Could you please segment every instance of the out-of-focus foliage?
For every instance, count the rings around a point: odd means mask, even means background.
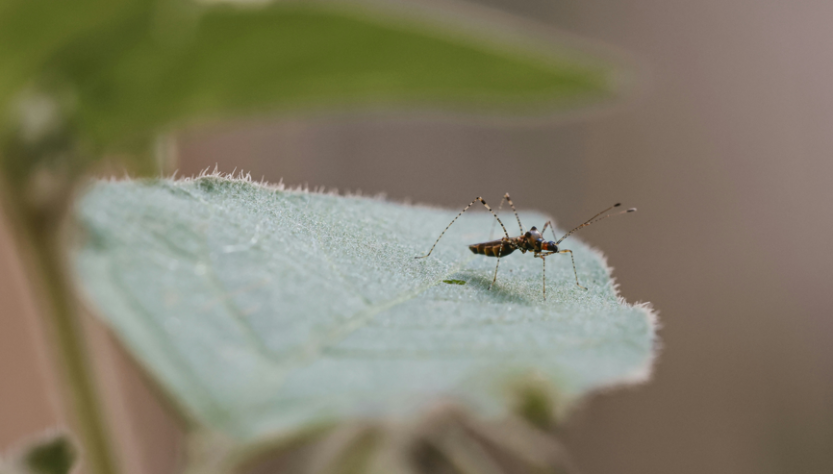
[[[97,183],[80,201],[79,216],[88,241],[76,260],[81,283],[118,336],[198,425],[218,431],[238,444],[256,443],[265,436],[289,433],[325,423],[362,418],[407,419],[442,399],[457,400],[479,413],[502,417],[514,408],[538,424],[546,423],[554,393],[568,401],[598,387],[645,378],[652,359],[654,334],[650,310],[620,301],[601,256],[578,240],[569,240],[584,290],[576,286],[569,257],[550,258],[547,265],[548,299],[542,300],[542,261],[518,253],[502,260],[496,287],[489,289],[496,260],[472,255],[466,245],[487,239],[493,219],[484,213],[469,213],[452,227],[429,258],[418,261],[458,211],[405,206],[372,199],[276,190],[247,182],[208,177],[186,182],[158,181]],[[546,216],[532,213],[520,215],[526,224],[542,226]],[[442,283],[449,279],[467,282],[463,285]]]
[[[413,423],[354,421],[342,424],[332,429],[307,435],[283,444],[276,450],[254,456],[240,471],[249,474],[288,472],[303,474],[344,474],[351,473],[374,474],[436,474],[440,473],[489,474],[573,474],[577,472],[561,444],[551,432],[537,429],[519,417],[511,416],[498,420],[485,420],[457,406],[441,404]],[[212,472],[223,472],[221,468]]]
[[[48,434],[35,438],[13,452],[5,459],[0,459],[0,474],[68,474],[74,465],[77,457],[76,449],[72,442],[66,434],[60,433],[48,433]]]
[[[12,98],[23,88],[41,77],[50,63],[64,50],[80,38],[94,36],[97,29],[109,24],[114,24],[142,8],[147,9],[151,2],[131,0],[79,0],[70,2],[41,0],[1,0],[0,5],[0,72],[0,105],[5,110]]]
[[[590,98],[609,91],[604,69],[595,69],[576,63],[525,59],[425,29],[387,25],[374,17],[307,5],[281,4],[256,10],[234,8],[182,9],[170,21],[175,28],[159,32],[159,37],[126,42],[123,30],[145,29],[148,22],[135,18],[135,23],[110,32],[111,37],[88,39],[72,47],[79,55],[56,65],[77,88],[84,129],[104,143],[142,133],[176,120],[279,107],[284,109],[361,102],[404,102],[482,105],[573,98]],[[122,40],[130,54],[116,54],[111,45]],[[100,58],[107,58],[107,68],[95,67]]]
[[[65,144],[74,156],[71,167],[110,151],[147,151],[150,139],[159,131],[190,120],[308,107],[342,107],[360,104],[411,105],[480,111],[545,110],[603,98],[612,94],[611,70],[580,55],[551,53],[526,46],[502,44],[419,23],[404,23],[402,19],[368,10],[368,5],[286,2],[255,6],[196,3],[184,0],[89,0],[67,1],[7,0],[0,3],[0,106],[3,112],[0,133],[15,145],[5,147],[6,163],[27,154],[37,159],[39,146],[19,145],[34,116],[47,104],[60,135],[73,137]]]

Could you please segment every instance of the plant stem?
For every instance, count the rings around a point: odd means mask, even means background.
[[[45,323],[50,360],[59,373],[64,409],[68,411],[72,427],[82,447],[82,458],[85,462],[85,472],[92,474],[117,474],[116,459],[108,438],[101,404],[96,391],[92,367],[89,362],[82,326],[78,311],[78,302],[74,295],[72,283],[66,270],[64,249],[59,230],[69,207],[70,195],[65,196],[60,204],[56,202],[45,212],[26,206],[19,190],[11,186],[3,186],[9,192],[1,193],[0,201],[11,224],[17,247],[26,256],[25,261],[35,293],[39,300],[39,311]],[[9,184],[6,180],[0,179],[0,185]]]
[[[116,474],[115,459],[107,434],[101,404],[96,391],[91,367],[84,342],[83,328],[77,311],[78,306],[64,268],[62,250],[53,235],[33,235],[31,240],[43,288],[44,307],[42,312],[49,325],[49,337],[52,348],[52,356],[60,371],[68,407],[71,411],[77,433],[81,439],[86,469],[90,474]]]

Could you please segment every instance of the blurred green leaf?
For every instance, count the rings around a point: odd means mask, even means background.
[[[5,463],[0,458],[0,474],[68,474],[74,465],[77,457],[76,449],[68,435],[58,432],[51,432],[33,439],[14,451]]]
[[[620,301],[601,255],[578,240],[569,239],[584,290],[576,287],[569,258],[549,259],[547,301],[542,300],[541,261],[519,253],[502,259],[497,284],[489,291],[495,259],[472,255],[466,245],[487,239],[492,220],[486,213],[468,213],[451,228],[429,258],[418,261],[457,212],[396,204],[380,200],[274,189],[244,181],[209,177],[188,181],[99,182],[81,199],[78,212],[86,242],[75,258],[82,287],[127,347],[197,424],[220,432],[239,443],[248,444],[267,436],[351,418],[408,418],[441,399],[457,400],[482,415],[503,416],[520,397],[527,412],[529,387],[544,387],[560,399],[571,400],[593,389],[646,377],[653,354],[654,329],[650,310]],[[543,214],[521,213],[527,226],[544,224]],[[546,401],[534,402],[536,420],[548,410]],[[467,281],[465,285],[443,284],[444,279]]]
[[[9,66],[16,71],[22,67],[14,59],[27,59],[26,72],[42,62],[39,79],[55,89],[72,95],[76,101],[80,132],[94,143],[106,145],[140,142],[163,127],[199,118],[316,107],[340,107],[360,104],[429,106],[480,111],[540,110],[595,100],[612,95],[611,69],[582,56],[553,53],[551,44],[538,51],[529,46],[510,45],[417,23],[403,24],[403,20],[367,10],[367,6],[320,3],[281,2],[257,8],[226,5],[204,6],[176,0],[131,2],[94,11],[99,21],[92,27],[88,21],[40,40],[38,49],[12,56]],[[53,22],[62,26],[64,22],[46,15],[40,28],[31,27],[33,38]],[[20,32],[15,42],[21,42],[26,36]]]
[[[56,53],[60,51],[69,43],[75,41],[81,36],[90,34],[102,25],[119,22],[123,17],[133,15],[141,6],[151,3],[143,0],[75,0],[68,2],[64,1],[24,0],[0,0],[0,84],[0,106],[5,110],[11,98],[29,83],[35,81]]]
[[[75,463],[76,453],[74,448],[66,436],[60,436],[45,442],[39,445],[31,447],[24,457],[24,464],[32,474],[65,474],[69,473]]]
[[[101,0],[58,1],[0,0],[0,143],[0,164],[10,182],[29,187],[32,175],[48,168],[74,177],[105,156],[131,157],[134,171],[148,172],[155,136],[194,121],[263,113],[353,107],[414,107],[486,113],[540,113],[604,100],[614,96],[613,66],[547,42],[524,41],[470,28],[438,27],[429,20],[418,21],[392,5],[389,10],[351,2],[280,2],[263,5],[206,4],[184,0]]]

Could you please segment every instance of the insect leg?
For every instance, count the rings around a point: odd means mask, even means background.
[[[576,282],[577,285],[582,288],[586,290],[587,290],[587,288],[579,284],[573,253],[571,250],[562,250],[557,253],[569,253],[571,258],[575,276]]]
[[[516,217],[520,230],[520,234],[524,234],[524,230],[514,205],[508,193],[506,193],[501,201],[498,210],[498,214],[502,208],[503,202],[508,201]],[[489,240],[492,240],[495,224],[494,222],[490,231]]]
[[[544,235],[545,230],[549,227],[550,228],[555,240],[557,240],[557,237],[554,230],[554,224],[552,224],[552,221],[548,221],[544,226],[542,232],[541,230],[541,235]]]
[[[545,261],[546,263],[545,256],[552,255],[552,251],[551,253],[542,254],[538,253],[534,254],[534,258],[541,258],[543,265],[542,279],[543,291],[543,299],[546,300],[546,270]]]
[[[501,226],[507,239],[509,238],[508,232],[502,222],[495,213],[489,206],[481,197],[477,197],[462,210],[451,222],[442,232],[429,251],[425,256],[421,256],[415,257],[416,259],[425,258],[429,256],[439,241],[451,225],[465,212],[476,202],[479,201],[489,210]]]
[[[489,289],[490,291],[492,287],[495,283],[501,257],[502,256],[503,242],[502,243],[498,252],[497,261],[493,279],[492,283],[490,285]]]
[[[489,241],[493,240],[493,234],[496,223],[494,221],[490,229],[489,240],[488,238]],[[505,199],[502,199],[498,208],[497,213],[498,214],[499,214],[502,208],[503,202],[504,204]]]

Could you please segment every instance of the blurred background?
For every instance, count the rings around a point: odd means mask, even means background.
[[[481,120],[423,113],[364,112],[241,121],[188,130],[177,140],[179,175],[191,175],[216,164],[221,171],[246,170],[256,179],[364,192],[458,209],[479,194],[494,202],[509,191],[518,207],[551,213],[564,229],[617,201],[640,208],[637,214],[586,229],[580,237],[605,252],[627,301],[650,301],[659,312],[661,347],[651,382],[590,397],[571,417],[562,437],[582,473],[833,473],[833,300],[833,255],[827,245],[833,230],[833,49],[833,3],[819,0],[784,2],[773,0],[618,0],[480,0],[482,4],[511,16],[525,18],[625,50],[646,67],[638,95],[622,105],[567,124],[559,120]],[[53,382],[38,357],[37,323],[32,319],[2,317],[0,327],[0,450],[24,435],[53,424],[60,412],[46,396]],[[143,468],[156,473],[175,452],[176,425],[152,402],[135,374],[122,388],[147,415],[126,436],[144,437]],[[0,230],[0,299],[3,313],[34,314],[6,228]],[[112,376],[122,356],[112,349],[113,360],[99,361]],[[124,416],[134,407],[115,407]]]

